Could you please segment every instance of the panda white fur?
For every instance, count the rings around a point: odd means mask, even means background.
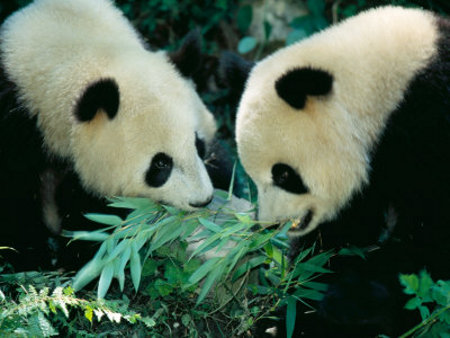
[[[288,219],[298,219],[291,232],[294,237],[293,250],[316,241],[322,249],[337,248],[352,245],[382,247],[369,255],[367,261],[355,258],[337,258],[330,267],[337,272],[327,280],[331,286],[325,298],[318,306],[322,321],[307,317],[297,324],[297,330],[307,335],[360,336],[383,333],[400,334],[421,320],[412,312],[400,314],[405,303],[398,280],[398,273],[416,273],[425,266],[435,279],[450,277],[449,261],[450,219],[448,209],[450,202],[450,22],[424,10],[395,7],[382,7],[364,12],[294,45],[281,49],[252,66],[233,57],[223,61],[231,79],[244,79],[249,74],[239,105],[236,122],[236,136],[239,156],[246,171],[257,185],[259,202],[259,218],[264,221],[276,222]]]
[[[17,231],[17,227],[42,219],[50,229],[57,233],[73,209],[79,214],[86,209],[71,204],[91,205],[90,211],[94,211],[90,199],[98,199],[104,196],[143,196],[187,210],[191,210],[205,205],[212,199],[213,187],[200,155],[212,140],[216,129],[214,118],[197,95],[193,84],[188,78],[197,66],[200,52],[198,42],[191,34],[179,50],[169,55],[164,52],[151,52],[119,10],[108,0],[38,0],[10,16],[1,27],[0,38],[1,68],[0,129],[2,170],[0,183],[3,223],[0,227]],[[29,226],[29,243],[35,242],[42,228]],[[27,212],[26,205],[40,205],[39,210]]]

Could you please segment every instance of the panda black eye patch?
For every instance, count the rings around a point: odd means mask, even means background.
[[[273,184],[278,187],[288,192],[296,194],[303,194],[308,192],[310,190],[304,185],[303,181],[296,171],[290,166],[282,163],[278,163],[273,166],[271,171],[272,175]]]
[[[171,157],[164,153],[157,153],[153,158],[151,162],[150,167],[146,174],[145,180],[147,184],[151,187],[156,187],[154,188],[160,187],[166,183],[171,173],[173,166],[173,161]]]
[[[202,139],[198,137],[197,133],[195,133],[195,144],[197,151],[198,154],[201,159],[203,159],[205,158],[206,150],[205,142]]]

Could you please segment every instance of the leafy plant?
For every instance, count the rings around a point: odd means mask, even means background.
[[[155,323],[150,317],[143,317],[139,314],[129,310],[123,306],[117,307],[118,303],[109,301],[99,300],[88,300],[75,297],[74,291],[70,286],[63,288],[62,286],[56,287],[51,294],[49,288],[45,287],[38,292],[34,286],[30,285],[26,288],[22,286],[19,290],[19,299],[17,302],[6,297],[4,293],[0,290],[0,302],[2,309],[0,312],[0,336],[7,336],[13,335],[17,336],[46,337],[60,335],[55,325],[62,324],[70,333],[71,327],[67,322],[69,315],[70,309],[77,309],[83,312],[86,320],[93,323],[95,317],[99,322],[103,318],[107,318],[110,322],[119,323],[122,319],[132,324],[141,322],[148,327],[154,327]],[[80,333],[74,328],[72,333]]]
[[[414,274],[406,275],[400,275],[400,281],[404,288],[404,293],[414,296],[406,303],[405,308],[409,310],[419,310],[422,320],[422,322],[401,336],[403,338],[414,336],[421,336],[426,335],[430,337],[447,337],[450,333],[450,281],[444,281],[440,280],[435,283],[424,269],[418,275]]]
[[[81,289],[99,276],[97,292],[99,298],[105,297],[114,278],[118,280],[120,290],[124,290],[125,270],[129,269],[135,293],[143,281],[145,283],[141,293],[156,301],[154,310],[164,316],[164,321],[169,320],[170,314],[166,304],[175,304],[180,312],[192,319],[210,320],[213,313],[224,310],[221,315],[233,308],[232,320],[239,321],[235,326],[235,333],[245,332],[257,321],[270,315],[280,307],[287,306],[287,330],[292,334],[295,322],[296,301],[320,300],[327,285],[313,281],[317,276],[330,271],[324,267],[333,253],[324,252],[314,256],[314,248],[305,249],[290,265],[285,255],[288,247],[286,234],[291,225],[290,221],[279,229],[269,230],[252,218],[251,206],[248,202],[235,206],[230,192],[217,191],[211,208],[191,213],[180,211],[171,207],[158,205],[146,198],[114,198],[110,206],[134,210],[123,220],[116,215],[89,214],[85,217],[106,225],[104,229],[91,232],[75,232],[68,234],[77,239],[90,240],[102,242],[96,256],[76,274],[73,284],[75,289]],[[197,311],[203,308],[203,314]],[[181,298],[185,300],[182,306]]]

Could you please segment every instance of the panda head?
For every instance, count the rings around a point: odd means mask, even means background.
[[[128,53],[107,65],[108,72],[97,78],[92,78],[80,92],[73,107],[73,122],[70,138],[71,155],[75,169],[86,189],[96,194],[110,196],[114,195],[141,196],[189,210],[206,205],[211,200],[213,188],[202,160],[205,150],[205,146],[212,138],[215,131],[215,123],[212,116],[197,95],[193,86],[186,78],[194,65],[192,60],[199,57],[194,55],[198,51],[191,45],[196,43],[192,38],[188,38],[180,51],[169,56],[163,53],[152,53],[145,51]],[[47,124],[46,135],[51,130]],[[54,148],[58,148],[57,142]]]
[[[304,235],[323,223],[336,219],[341,211],[369,182],[371,170],[371,156],[384,135],[390,116],[402,103],[409,85],[416,74],[423,70],[437,52],[436,42],[437,32],[434,19],[428,12],[389,6],[368,11],[345,21],[296,44],[283,48],[259,62],[250,70],[243,62],[230,61],[237,72],[248,74],[238,109],[236,121],[236,136],[239,157],[245,169],[257,186],[259,203],[259,220],[275,222],[287,219],[297,219],[291,235]],[[228,78],[239,80],[239,76],[227,74]],[[418,23],[414,29],[410,22]]]
[[[261,61],[252,72],[238,110],[236,131],[239,155],[244,167],[257,186],[258,190],[259,213],[258,217],[261,221],[276,222],[288,219],[298,219],[297,226],[290,231],[301,235],[314,229],[321,223],[335,217],[338,211],[367,178],[367,165],[363,147],[354,142],[350,128],[345,119],[330,119],[328,113],[334,112],[340,116],[340,106],[332,101],[334,78],[331,72],[309,66],[289,68],[268,82],[265,63]]]

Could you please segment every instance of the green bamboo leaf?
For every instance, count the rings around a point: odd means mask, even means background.
[[[122,254],[130,245],[130,241],[129,239],[125,239],[121,241],[120,242],[117,246],[114,247],[114,248],[107,258],[108,260],[108,262],[114,259],[118,256]]]
[[[227,201],[231,201],[232,197],[235,179],[236,171],[237,161],[235,161],[233,166],[231,180],[229,186],[227,198]]]
[[[248,36],[246,36],[241,39],[238,44],[238,52],[242,54],[244,54],[248,53],[253,50],[256,46],[257,45],[257,41],[254,37]]]
[[[268,233],[260,235],[255,235],[253,240],[249,246],[249,250],[251,250],[253,251],[258,249],[267,244],[274,235],[275,234],[271,232],[269,233]],[[272,250],[272,256],[273,258],[273,253],[274,247]],[[277,249],[276,247],[275,249],[279,251],[278,247]]]
[[[221,227],[210,221],[206,219],[199,217],[198,220],[203,226],[215,233],[219,232],[223,230],[222,227]]]
[[[324,297],[324,294],[316,290],[311,289],[307,289],[299,287],[294,293],[294,297],[295,296],[301,299],[309,299],[317,301],[321,301]]]
[[[183,233],[180,238],[181,241],[183,241],[189,237],[199,226],[199,225],[196,219],[192,219],[183,223]]]
[[[272,30],[272,26],[269,22],[265,20],[264,23],[264,32],[265,40],[268,40],[271,34]]]
[[[97,241],[101,242],[104,241],[109,238],[110,235],[108,233],[101,231],[71,231],[63,230],[62,236],[66,237],[70,237],[74,239],[71,240],[80,240],[93,241]]]
[[[95,258],[89,262],[78,272],[74,278],[73,283],[73,289],[76,291],[81,289],[89,283],[95,278],[99,276],[104,265],[104,261],[100,259],[95,259]]]
[[[234,268],[237,263],[248,251],[248,243],[245,241],[241,241],[239,244],[228,253],[227,258],[233,257],[232,261],[231,262],[228,267],[226,274],[228,276]]]
[[[137,293],[139,287],[141,276],[142,267],[140,258],[139,253],[137,249],[135,244],[133,243],[131,247],[130,264],[130,270],[133,284],[134,288]]]
[[[180,223],[176,220],[174,220],[173,223],[165,225],[164,227],[160,228],[156,234],[153,239],[149,250],[152,252],[156,250],[165,244],[173,240],[181,235],[184,230]]]
[[[110,286],[114,273],[114,263],[112,262],[107,264],[106,264],[102,270],[99,281],[99,283],[97,291],[97,296],[99,299],[103,299],[107,292]]]
[[[220,259],[220,257],[214,257],[206,261],[190,276],[189,281],[190,284],[195,284],[199,282],[201,280],[214,268],[215,268],[216,264]]]
[[[316,290],[320,292],[324,292],[328,290],[328,284],[318,282],[308,281],[304,283],[303,282],[303,286],[308,287],[311,289]]]
[[[103,224],[107,225],[111,225],[113,226],[121,224],[123,221],[119,216],[115,215],[101,214],[93,213],[89,213],[84,215],[84,217],[92,221]]]
[[[286,334],[287,338],[291,338],[293,334],[295,326],[296,314],[296,299],[291,296],[287,298],[287,302],[286,323]]]
[[[158,209],[156,203],[151,200],[147,198],[137,197],[115,197],[110,199],[111,203],[107,206],[118,208],[133,209],[144,209],[149,208],[154,209]]]
[[[251,5],[245,5],[240,7],[238,12],[237,14],[236,21],[239,29],[241,33],[245,33],[248,29],[252,21],[253,17],[253,10]]]
[[[234,282],[246,272],[264,263],[268,259],[264,256],[259,256],[261,257],[255,257],[240,265],[236,270],[232,278],[233,283]]]
[[[216,242],[221,238],[221,234],[219,233],[215,233],[215,234],[208,238],[198,247],[191,254],[189,259],[196,256],[200,254],[202,254],[210,250],[214,247],[215,247]]]
[[[243,230],[249,225],[239,223],[232,226],[226,227],[225,226],[223,230],[221,233],[222,237],[229,237],[230,235]]]
[[[206,296],[213,285],[219,277],[221,277],[224,271],[225,266],[223,265],[219,265],[215,267],[215,268],[208,276],[202,286],[202,288],[196,302],[197,307],[200,304]]]

